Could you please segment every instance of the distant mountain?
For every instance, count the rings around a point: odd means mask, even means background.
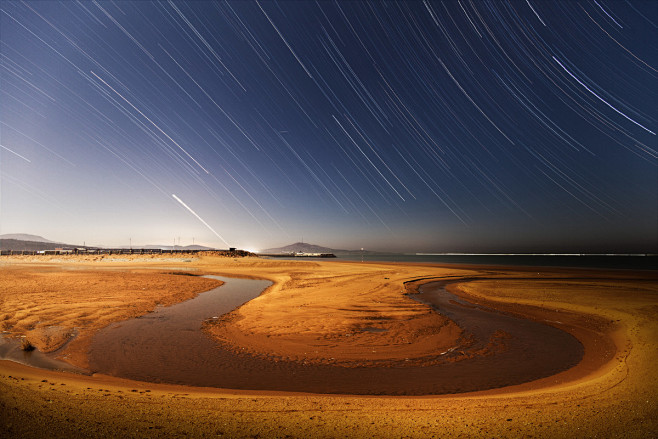
[[[298,242],[293,244],[282,247],[273,248],[262,250],[258,253],[265,254],[296,253],[298,252],[307,253],[333,253],[339,257],[343,256],[368,255],[393,254],[395,253],[377,251],[363,250],[360,249],[354,250],[334,249],[313,244]]]
[[[90,248],[90,246],[86,246],[55,242],[36,235],[26,234],[2,234],[0,237],[0,250],[6,251],[7,250],[20,251],[25,250],[30,251],[53,250],[57,248],[78,248],[83,247]],[[177,250],[214,250],[214,248],[200,245],[189,245],[185,246],[175,245],[172,249]],[[133,245],[132,249],[158,249],[171,250],[172,245],[145,245],[147,246]],[[129,246],[112,247],[112,248],[127,249],[132,248]],[[91,248],[110,248],[102,245],[100,246],[91,246]]]
[[[33,235],[29,234],[20,233],[18,234],[4,234],[0,235],[0,240],[15,240],[35,242],[53,243],[54,241],[49,240],[37,235]]]
[[[30,251],[53,250],[64,247],[76,247],[69,245],[60,243],[50,242],[35,241],[0,238],[0,251],[10,250],[19,251],[26,250]]]
[[[330,248],[312,244],[306,243],[298,242],[293,244],[282,247],[266,249],[259,252],[262,253],[270,253],[274,254],[283,253],[294,253],[298,252],[309,253],[331,253],[337,251]]]

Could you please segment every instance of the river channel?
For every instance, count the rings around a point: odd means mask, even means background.
[[[438,352],[430,365],[417,366],[409,365],[378,367],[349,367],[329,365],[314,365],[264,359],[224,350],[200,329],[204,320],[219,317],[260,294],[271,282],[265,281],[214,277],[226,283],[221,286],[182,303],[157,310],[144,316],[110,325],[95,336],[91,346],[89,360],[92,371],[142,381],[222,388],[323,393],[412,395],[458,393],[502,387],[526,382],[556,374],[577,364],[583,358],[583,345],[568,333],[549,325],[501,313],[493,309],[471,304],[448,292],[445,282],[431,282],[420,286],[419,293],[409,296],[429,305],[454,321],[465,331],[466,343],[446,352]]]

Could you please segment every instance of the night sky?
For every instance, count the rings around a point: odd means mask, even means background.
[[[67,243],[114,245],[188,244],[259,249],[303,241],[335,248],[430,252],[658,252],[657,53],[658,1],[564,1],[332,2],[110,2],[102,1],[28,2],[1,1],[0,233],[31,233]]]

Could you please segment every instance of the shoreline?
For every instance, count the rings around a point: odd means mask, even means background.
[[[90,377],[40,370],[0,360],[0,408],[12,414],[11,419],[1,421],[12,438],[31,432],[32,437],[48,431],[39,416],[51,421],[62,438],[73,431],[68,425],[96,435],[107,433],[118,426],[144,427],[146,432],[170,436],[221,431],[236,436],[250,436],[278,431],[297,437],[313,434],[329,437],[356,436],[419,436],[486,433],[505,437],[532,434],[555,437],[570,437],[577,428],[601,435],[624,434],[631,437],[641,437],[658,428],[656,398],[658,388],[652,365],[657,359],[653,347],[657,336],[655,273],[639,273],[641,277],[652,278],[648,285],[637,284],[637,273],[613,273],[607,283],[601,281],[601,271],[587,272],[575,280],[572,270],[545,269],[537,279],[537,270],[519,267],[520,278],[505,286],[503,277],[511,275],[496,268],[497,276],[487,284],[472,283],[471,288],[453,287],[455,293],[484,304],[490,300],[514,314],[516,304],[544,306],[559,313],[588,311],[615,324],[604,328],[618,346],[610,361],[581,368],[578,376],[574,367],[560,374],[516,386],[455,395],[409,396],[377,396],[323,395],[259,391],[239,391],[144,383],[97,375]],[[457,275],[475,271],[447,267],[402,266],[394,264],[355,264],[333,261],[319,264],[281,261],[277,264],[252,258],[235,262],[211,259],[180,264],[191,271],[271,280],[275,284],[261,295],[257,308],[234,313],[245,323],[245,311],[265,312],[273,297],[293,294],[293,305],[299,287],[344,272],[367,270],[366,281],[357,279],[357,286],[384,282],[376,293],[386,294],[390,289],[385,281],[373,279],[373,273],[388,273],[394,283],[400,278]],[[575,296],[560,295],[559,291],[546,296],[539,287],[520,296],[515,292],[525,286],[524,278],[532,277],[550,287],[568,281],[583,291]],[[193,411],[210,414],[215,421],[198,426],[188,417]],[[141,262],[118,262],[104,265],[123,270],[135,269]],[[97,425],[86,413],[104,413],[104,420]],[[150,407],[137,417],[130,411],[145,404]],[[314,285],[324,292],[331,281]],[[487,275],[490,269],[479,267],[478,275]],[[618,413],[613,420],[604,414],[613,410]],[[167,413],[165,422],[155,413]],[[84,262],[82,268],[100,267]],[[153,265],[168,264],[165,259]],[[290,317],[301,315],[296,311]]]
[[[480,295],[466,293],[459,287],[466,283],[480,281],[490,281],[498,278],[483,278],[479,277],[459,278],[448,280],[438,277],[432,276],[427,278],[409,280],[404,282],[406,288],[412,284],[411,290],[404,294],[418,294],[421,286],[432,282],[441,281],[450,292],[473,303],[489,307],[495,310],[512,314],[517,316],[553,326],[571,334],[582,342],[583,337],[588,345],[606,345],[609,349],[614,343],[599,334],[598,338],[592,334],[588,334],[582,328],[572,324],[559,323],[546,319],[544,314],[549,313],[553,315],[560,312],[557,310],[552,312],[544,308],[533,305],[521,305],[523,311],[519,312],[519,303],[507,303],[484,298]],[[605,366],[616,351],[605,355],[606,361],[593,362],[600,367],[581,367],[582,363],[590,359],[591,355],[585,356],[574,366],[557,374],[524,383],[496,388],[457,393],[462,394],[497,393],[509,388],[521,389],[530,388],[534,389],[539,388],[531,384],[536,382],[555,381],[552,378],[566,374],[574,375],[573,370],[589,370],[589,373],[596,373],[597,369]],[[453,264],[448,267],[470,270],[494,270],[504,272],[510,271],[515,272],[534,272],[538,269],[543,268],[547,271],[553,272],[557,271],[564,272],[581,273],[585,271],[597,272],[604,269],[589,268],[583,269],[575,267],[497,266],[484,266],[465,264]],[[444,268],[443,265],[432,263],[379,262],[364,262],[369,265],[406,265],[436,268]],[[214,387],[210,388],[223,391],[256,392],[291,394],[314,394],[309,392],[257,390],[259,389],[248,390]],[[256,279],[260,280],[267,278],[256,275],[246,274],[236,274],[230,273],[229,277]],[[275,280],[271,278],[267,279],[274,283],[259,294],[265,294],[271,289],[276,289],[277,285]],[[57,347],[54,351],[61,351],[76,338],[74,337],[65,341],[63,345]],[[167,383],[160,383],[144,381],[134,381],[138,383],[167,385]],[[526,278],[512,278],[502,277],[498,280],[526,280]],[[335,261],[339,263],[356,264],[363,264],[357,261]],[[111,262],[129,263],[130,259],[114,260],[110,259]],[[430,394],[426,395],[408,395],[414,397],[431,396],[440,396],[444,394]],[[348,393],[329,393],[328,395],[357,395]],[[609,335],[620,330],[616,329],[607,331],[605,335]],[[591,279],[588,277],[581,278],[569,278],[569,280],[580,280]],[[581,371],[579,378],[586,378],[588,371],[583,375]],[[123,320],[113,320],[109,323],[119,323]],[[137,263],[145,262],[143,258],[138,258]],[[121,380],[133,381],[125,378],[112,377]],[[54,264],[62,264],[58,257]],[[66,362],[74,367],[78,367],[75,363]],[[50,371],[57,373],[68,373],[64,371]],[[28,367],[32,366],[19,362],[15,362]],[[190,386],[194,388],[206,388],[202,386]],[[47,265],[51,265],[51,261],[44,261]],[[531,316],[527,312],[534,308]],[[167,256],[165,260],[174,258],[172,256]],[[202,273],[193,275],[203,277]],[[203,293],[208,291],[200,291],[195,294]],[[626,270],[623,274],[631,274]],[[118,270],[122,270],[121,266],[116,268]],[[548,280],[556,279],[550,276]],[[40,370],[49,370],[36,367]],[[75,377],[80,375],[74,372]],[[633,274],[638,270],[632,270]],[[13,361],[0,359],[2,361]],[[103,267],[111,269],[113,267]],[[161,267],[151,267],[159,269]]]
[[[89,361],[94,372],[111,371],[114,376],[151,382],[176,383],[199,387],[315,393],[320,394],[432,395],[473,392],[515,385],[554,375],[579,363],[583,357],[581,344],[561,329],[557,331],[538,319],[528,320],[526,316],[507,317],[492,308],[464,311],[464,307],[475,308],[471,303],[455,306],[447,302],[431,312],[441,315],[448,309],[452,310],[449,318],[436,336],[444,347],[435,349],[430,357],[397,359],[389,357],[358,366],[353,364],[354,360],[340,363],[333,359],[329,362],[307,360],[300,364],[266,356],[262,358],[242,354],[239,349],[223,349],[201,332],[201,322],[212,326],[219,317],[208,320],[206,306],[197,305],[198,301],[216,301],[216,307],[232,311],[222,305],[224,291],[237,288],[230,279],[222,278],[224,285],[209,297],[207,292],[180,304],[184,306],[183,310],[178,306],[162,309],[143,317],[120,322],[98,332],[90,346]],[[464,319],[473,312],[483,316],[489,329],[483,332]],[[418,292],[411,298],[431,300],[437,292]],[[517,366],[521,358],[532,359],[532,366]],[[387,330],[368,327],[369,333]],[[439,296],[450,295],[440,286]],[[496,365],[495,369],[488,366],[493,360]],[[429,281],[423,287],[438,283]],[[183,330],[197,328],[193,333]]]
[[[454,294],[476,304],[491,307],[501,312],[520,316],[555,327],[570,334],[583,345],[585,353],[580,361],[573,366],[556,374],[516,385],[482,391],[485,394],[503,394],[510,390],[519,391],[546,390],[550,391],[552,387],[574,386],[581,382],[587,382],[590,378],[604,374],[613,368],[616,358],[629,356],[624,335],[625,328],[595,314],[585,315],[557,309],[553,310],[538,306],[528,304],[508,303],[487,299],[479,295],[466,293],[462,288],[465,282],[458,282],[447,284],[446,288]],[[479,279],[473,281],[487,280],[489,279]],[[576,278],[572,280],[582,280]]]

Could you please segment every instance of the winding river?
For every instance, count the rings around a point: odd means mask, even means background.
[[[568,333],[549,325],[505,314],[490,308],[471,304],[445,290],[446,282],[430,282],[420,286],[419,293],[409,296],[433,307],[462,327],[470,342],[456,349],[438,353],[430,366],[348,367],[328,365],[306,365],[293,362],[268,360],[224,350],[200,329],[204,321],[231,311],[259,294],[271,284],[267,281],[213,277],[224,281],[224,285],[183,303],[164,308],[138,318],[110,325],[95,336],[90,349],[89,360],[92,371],[142,381],[222,388],[345,394],[372,394],[413,395],[457,393],[496,388],[527,382],[559,373],[577,364],[583,357],[583,345]]]

